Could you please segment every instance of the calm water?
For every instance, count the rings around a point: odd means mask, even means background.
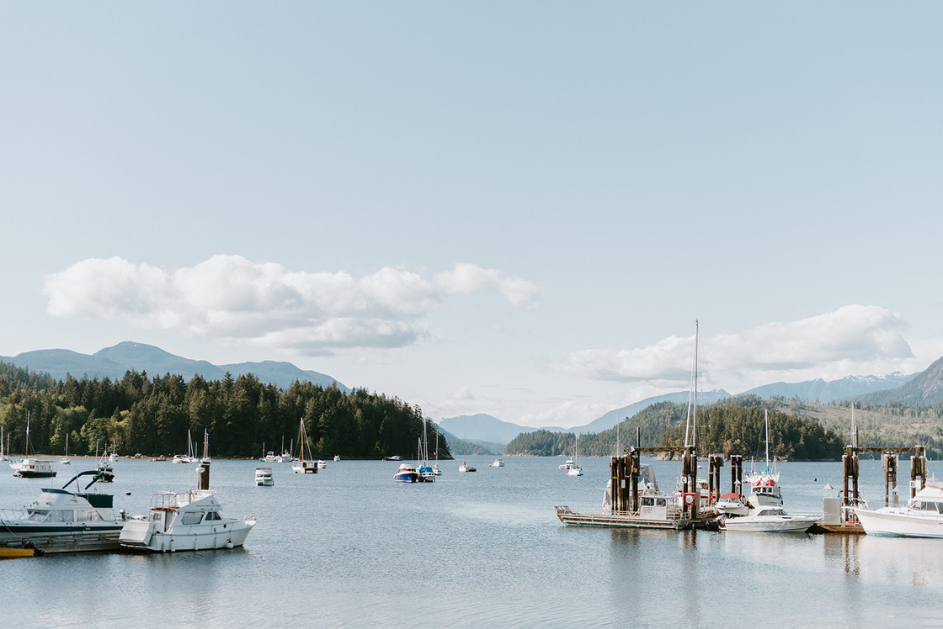
[[[207,627],[311,625],[461,626],[510,625],[749,626],[844,626],[880,622],[943,625],[939,596],[943,593],[943,541],[850,536],[766,535],[563,528],[553,513],[554,504],[598,510],[608,473],[608,458],[582,458],[584,477],[567,477],[557,467],[561,459],[505,457],[506,468],[487,467],[494,457],[469,457],[479,472],[459,475],[457,461],[443,462],[444,474],[433,484],[402,485],[391,481],[397,462],[333,461],[319,475],[293,475],[288,464],[273,464],[275,487],[253,486],[254,461],[213,461],[211,483],[229,516],[255,513],[259,521],[243,549],[141,556],[116,554],[59,556],[0,562],[4,585],[0,598],[4,626],[159,626]],[[151,491],[195,487],[195,466],[121,459],[116,465],[116,482],[107,487],[116,495],[116,506],[134,514],[146,512]],[[780,465],[787,510],[820,512],[824,483],[841,487],[840,463],[790,463]],[[0,506],[20,506],[32,501],[49,481],[18,479],[0,472]],[[874,503],[881,497],[883,479],[879,460],[862,463],[863,492]],[[673,487],[680,463],[654,462],[662,489]],[[70,469],[60,465],[55,487],[92,463],[76,459]],[[721,474],[726,487],[730,467]]]

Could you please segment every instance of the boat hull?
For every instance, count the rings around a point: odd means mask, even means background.
[[[943,538],[943,516],[923,516],[901,513],[892,513],[855,508],[854,512],[867,535],[936,538]]]
[[[248,535],[255,524],[255,521],[232,521],[209,525],[204,524],[193,526],[176,527],[172,530],[165,533],[155,530],[154,524],[146,520],[134,520],[126,523],[120,532],[119,541],[122,547],[143,552],[165,552],[209,550],[238,547],[244,544]]]
[[[807,518],[787,515],[785,519],[771,520],[757,520],[750,517],[732,518],[725,521],[722,528],[729,532],[748,532],[769,533],[792,532],[805,532],[818,522],[818,518]]]

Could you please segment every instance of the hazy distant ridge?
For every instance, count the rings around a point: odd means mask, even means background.
[[[350,389],[330,376],[318,372],[302,370],[290,363],[270,361],[242,363],[216,366],[206,361],[189,359],[174,355],[154,346],[132,342],[122,342],[115,346],[103,349],[90,356],[69,350],[57,349],[25,352],[13,357],[0,357],[1,361],[34,371],[48,373],[57,380],[64,379],[67,373],[78,379],[83,377],[120,379],[130,370],[145,372],[152,377],[169,373],[179,375],[188,380],[197,374],[208,380],[222,380],[227,372],[234,377],[251,373],[261,381],[286,389],[296,380],[307,381],[327,387],[336,382],[339,389],[348,393]]]

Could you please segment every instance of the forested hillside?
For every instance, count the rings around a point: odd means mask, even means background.
[[[257,457],[263,454],[263,444],[272,451],[297,438],[302,417],[314,455],[324,458],[337,454],[354,458],[377,458],[394,455],[407,457],[416,452],[423,426],[420,409],[398,399],[359,390],[347,394],[336,388],[296,382],[286,390],[259,382],[252,374],[210,382],[197,375],[187,382],[177,375],[149,378],[146,373],[127,372],[121,380],[68,378],[59,381],[0,363],[0,422],[6,436],[4,451],[23,455],[26,442],[27,411],[30,417],[29,453],[62,454],[68,433],[70,452],[79,455],[95,452],[96,445],[114,447],[122,454],[168,455],[187,452],[187,430],[191,431],[195,441],[201,441],[205,429],[209,431],[211,457]],[[450,458],[444,438],[439,438],[439,458]],[[428,421],[428,437],[432,441],[436,425]],[[436,445],[430,442],[430,456]]]
[[[749,396],[721,402],[698,409],[698,451],[703,454],[712,453],[734,454],[760,458],[765,455],[765,435],[764,412],[759,398]],[[822,426],[818,421],[780,412],[770,412],[770,455],[783,460],[830,460],[841,458],[842,444],[839,434]],[[622,450],[636,443],[637,427],[641,427],[641,446],[680,447],[684,445],[687,405],[663,402],[646,409],[618,425],[618,444]],[[549,456],[574,454],[576,443],[574,434],[537,431],[520,435],[507,446],[505,453]],[[581,435],[579,442],[580,456],[609,456],[617,453],[617,428],[595,434]]]

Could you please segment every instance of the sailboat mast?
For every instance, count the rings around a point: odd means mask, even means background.
[[[766,451],[766,460],[767,468],[769,468],[769,438],[768,415],[768,409],[765,409],[765,433],[766,447],[765,445]]]
[[[694,369],[693,368],[694,378],[694,388],[693,411],[693,433],[692,445],[696,450],[697,442],[697,420],[696,416],[697,406],[697,382],[698,350],[698,343],[699,323],[696,319],[695,342]]]
[[[30,411],[27,411],[26,439],[26,448],[24,454],[27,458],[29,455],[28,445],[29,443],[30,421]]]

